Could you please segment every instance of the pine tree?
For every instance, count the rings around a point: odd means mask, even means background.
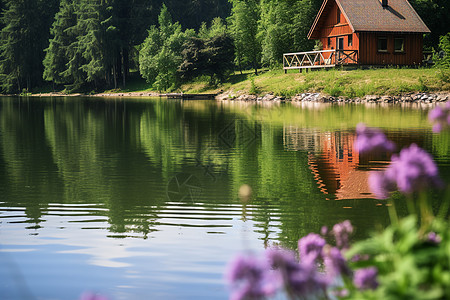
[[[55,16],[54,22],[50,31],[52,36],[49,47],[45,50],[46,54],[45,58],[43,62],[44,66],[44,71],[43,78],[48,81],[51,81],[58,84],[71,83],[74,81],[72,76],[67,76],[68,74],[63,72],[67,69],[67,64],[69,63],[68,54],[68,49],[70,45],[76,41],[76,37],[70,29],[75,27],[77,23],[76,16],[74,12],[74,5],[73,0],[62,0],[60,6],[60,10]]]
[[[43,69],[42,62],[44,55],[43,51],[48,45],[49,20],[57,7],[57,0],[6,0],[4,12],[0,20],[4,27],[2,29],[0,33],[0,79],[3,92],[21,92],[23,88],[29,90],[41,82]]]
[[[113,54],[115,46],[115,33],[116,29],[112,24],[112,17],[111,12],[112,8],[110,5],[112,1],[100,0],[93,1],[91,0],[81,0],[77,13],[78,15],[78,23],[77,25],[79,34],[77,46],[82,55],[84,62],[80,67],[86,75],[86,81],[96,83],[100,80],[105,80],[110,83],[110,72],[114,63],[114,59]]]
[[[125,86],[131,65],[130,58],[136,51],[134,46],[142,44],[145,39],[147,32],[147,30],[151,25],[156,23],[156,18],[160,5],[155,10],[155,1],[141,0],[115,0],[113,7],[113,24],[117,29],[118,41],[116,68],[117,73],[122,80],[122,85]]]
[[[70,90],[80,89],[84,84],[93,84],[93,88],[98,88],[100,84],[110,86],[117,86],[117,73],[118,39],[117,30],[113,23],[113,0],[73,0],[72,7],[76,22],[66,22],[70,26],[63,30],[67,38],[64,45],[66,58],[65,70],[59,73],[65,82],[68,83],[67,88]],[[49,74],[51,69],[48,66]]]

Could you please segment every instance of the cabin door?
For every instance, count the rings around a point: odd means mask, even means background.
[[[338,39],[337,37],[337,50],[344,50],[344,39],[343,37],[339,37]]]
[[[340,50],[344,50],[344,39],[343,37],[339,37],[338,39],[337,37],[337,50],[338,50],[336,54],[336,62],[340,62],[341,60],[342,55],[342,51],[338,51]]]

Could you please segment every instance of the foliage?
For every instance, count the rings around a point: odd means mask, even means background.
[[[226,76],[230,74],[234,66],[233,60],[234,56],[234,46],[231,38],[226,31],[226,28],[220,19],[215,19],[209,28],[205,25],[200,29],[199,38],[195,37],[191,37],[184,43],[182,53],[181,51],[182,62],[178,69],[180,76],[184,81],[191,80],[202,75],[206,75],[210,77],[209,84],[212,85],[223,82]]]
[[[259,92],[259,90],[255,83],[255,81],[253,77],[252,77],[250,81],[251,85],[249,90],[249,94],[253,95],[257,95]]]
[[[214,77],[220,82],[224,81],[226,75],[230,73],[234,66],[233,62],[234,52],[234,48],[232,39],[226,34],[222,35],[215,36],[205,41],[204,46],[203,53],[207,60],[203,70],[204,73],[209,75],[212,82]]]
[[[203,22],[200,29],[199,30],[198,34],[199,38],[204,39],[204,40],[219,36],[223,36],[228,34],[228,31],[226,26],[221,18],[218,17],[213,19],[209,28],[206,23],[207,22]]]
[[[260,8],[257,0],[230,0],[232,4],[232,10],[231,15],[228,20],[230,27],[231,37],[234,38],[236,63],[240,70],[247,67],[253,68],[256,75],[260,66],[261,56],[261,45],[260,36],[258,36],[258,21],[260,18]]]
[[[48,39],[47,31],[49,27],[48,21],[55,12],[57,5],[57,0],[46,1],[40,0],[8,0],[4,2],[5,8],[0,20],[2,25],[0,36],[0,81],[2,92],[20,92],[24,87],[28,90],[41,83],[42,63],[44,56],[43,50],[46,46]]]
[[[439,51],[436,53],[434,53],[433,61],[434,59],[436,66],[442,68],[446,69],[450,69],[450,32],[447,33],[447,34],[440,37],[439,40]]]
[[[290,37],[290,18],[292,15],[291,7],[287,1],[261,1],[261,19],[259,22],[259,36],[262,42],[262,63],[267,66],[272,67],[279,66],[282,56],[284,52],[289,52],[290,44],[292,45],[292,40]]]
[[[68,61],[67,55],[69,46],[75,41],[75,37],[72,31],[66,29],[74,27],[76,24],[76,18],[73,1],[69,0],[62,0],[60,4],[60,9],[55,16],[55,19],[49,33],[54,37],[50,41],[49,47],[45,50],[46,54],[43,62],[44,68],[43,77],[45,80],[54,82],[58,84],[62,84],[73,80],[64,77],[63,73],[66,69]]]
[[[142,45],[139,53],[140,73],[146,80],[156,88],[161,91],[172,89],[177,85],[176,76],[176,71],[181,62],[181,52],[182,46],[188,37],[194,34],[191,30],[183,32],[179,23],[173,23],[172,18],[166,6],[164,5],[158,18],[159,27],[152,26],[148,32],[148,36]]]
[[[261,7],[261,17],[259,21],[259,25],[258,34],[261,40],[262,46],[262,62],[265,66],[273,68],[279,66],[282,61],[283,53],[291,52],[306,51],[311,50],[314,45],[314,41],[307,39],[307,34],[322,2],[321,0],[313,0],[295,1],[287,0],[283,1],[277,0],[263,0],[260,5]]]
[[[424,42],[424,46],[430,49],[434,48],[439,42],[439,37],[445,35],[448,31],[450,27],[450,20],[448,17],[450,14],[450,2],[447,0],[411,0],[409,1],[414,8],[427,26],[430,29],[431,33],[425,35]]]
[[[60,84],[66,84],[69,89],[77,89],[86,83],[92,83],[95,87],[99,84],[111,86],[113,82],[116,88],[118,75],[116,63],[119,55],[118,29],[114,26],[113,5],[114,1],[65,0],[61,2],[60,11],[56,14],[51,33],[53,35],[44,60],[44,79]]]
[[[368,299],[450,299],[450,235],[448,222],[443,220],[435,220],[428,230],[424,231],[418,227],[418,221],[416,217],[411,215],[397,224],[393,224],[383,231],[366,240],[357,243],[346,253],[347,259],[357,255],[367,258],[352,263],[353,268],[358,268],[370,266],[374,266],[378,269],[380,287],[374,291],[354,291],[351,298]]]
[[[178,71],[182,80],[185,81],[191,80],[201,75],[202,75],[203,66],[206,62],[202,50],[204,47],[204,40],[200,38],[194,37],[190,37],[183,45],[183,49],[181,53],[182,57],[182,62],[179,67]]]
[[[319,51],[323,50],[323,45],[321,41],[320,40],[316,40],[313,50],[315,51]]]

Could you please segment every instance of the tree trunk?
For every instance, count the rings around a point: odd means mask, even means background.
[[[19,94],[21,91],[21,87],[19,73],[19,68],[17,68],[17,72],[16,76],[18,88]]]
[[[255,73],[256,77],[258,74],[258,64],[256,58],[255,58],[253,62]]]
[[[126,86],[126,78],[128,75],[128,52],[126,49],[122,49],[121,54],[121,58],[122,76],[122,80],[123,88],[127,87]]]
[[[27,83],[27,88],[26,88],[27,90],[27,94],[30,90],[31,86],[31,79],[30,75],[27,75],[27,81],[26,85]]]
[[[238,64],[239,70],[241,75],[243,75],[241,62],[241,58],[239,54],[238,59]]]
[[[117,89],[117,75],[116,70],[116,66],[114,63],[113,67],[113,71],[114,83],[114,89]]]

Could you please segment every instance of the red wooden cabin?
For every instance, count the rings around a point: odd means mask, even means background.
[[[357,64],[362,65],[416,65],[421,64],[423,57],[423,34],[430,31],[407,0],[324,0],[324,1],[308,35],[308,39],[319,39],[323,45],[323,50],[357,50]]]

